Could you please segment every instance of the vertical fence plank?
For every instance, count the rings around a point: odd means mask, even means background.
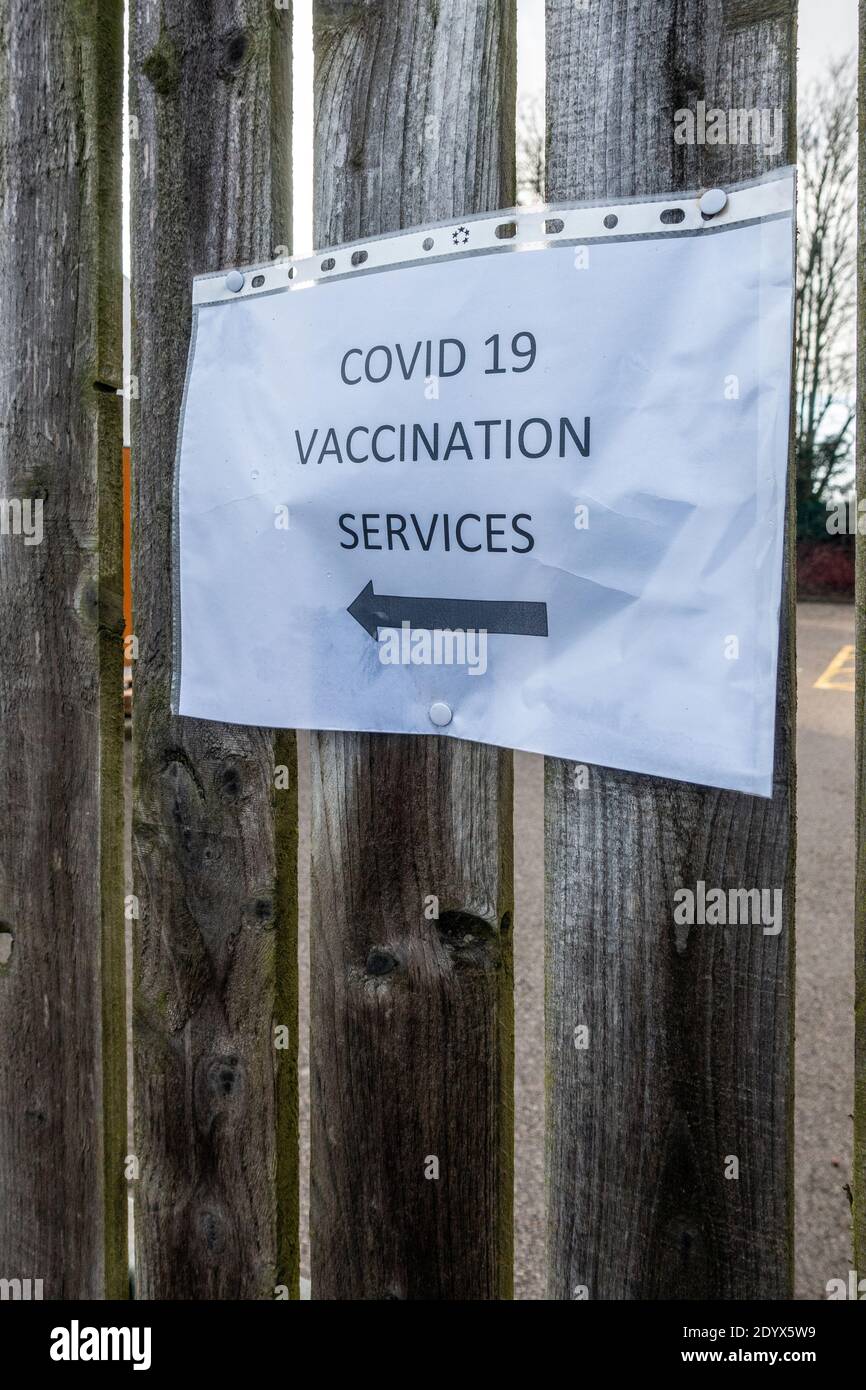
[[[0,495],[4,511],[0,558],[0,824],[0,1278],[42,1280],[45,1299],[126,1296],[125,1075],[122,869],[122,753],[121,400],[120,152],[122,76],[122,5],[86,3],[67,9],[39,0],[9,0],[0,19]],[[14,509],[22,504],[28,537],[19,532]]]
[[[311,1009],[312,1150],[311,1219],[314,1298],[509,1298],[512,1280],[513,1086],[511,756],[491,748],[433,737],[392,737],[322,733],[312,738],[313,838]],[[435,5],[396,0],[384,6],[320,0],[315,5],[315,241],[320,246],[512,203],[514,196],[515,15],[513,0],[445,0]],[[424,1180],[425,1160],[434,1154],[440,1160],[440,1180]],[[439,922],[425,919],[425,899],[439,898]]]
[[[570,763],[550,759],[546,766],[546,878],[549,1288],[551,1297],[604,1299],[780,1297],[790,1294],[792,1271],[793,806],[794,638],[793,585],[787,581],[783,605],[774,795],[766,800],[593,767],[582,790]],[[718,185],[755,175],[795,157],[795,0],[547,0],[548,195],[551,199],[625,196]],[[785,920],[779,936],[700,929],[678,953],[673,937],[673,890],[702,881],[717,887],[782,888]],[[778,109],[782,137],[776,146],[675,144],[674,112],[702,100],[711,108]],[[576,1051],[572,1032],[579,1023],[589,1025],[589,1050]],[[739,1157],[739,1180],[724,1178],[727,1154]]]
[[[133,406],[133,541],[135,630],[139,645],[134,688],[135,785],[134,866],[140,917],[135,924],[135,1044],[137,1293],[146,1298],[270,1298],[279,1285],[297,1293],[296,790],[294,736],[170,717],[172,465],[190,329],[190,284],[193,274],[267,258],[290,241],[291,10],[264,0],[215,0],[205,7],[191,0],[133,0],[130,38],[132,131],[134,359],[141,399]],[[288,1024],[291,1046],[276,1051],[273,1027]],[[275,766],[287,768],[288,789],[276,790]]]
[[[866,539],[860,530],[861,520],[856,538],[856,666],[855,699],[856,815],[855,958],[855,1073],[853,1203],[854,1211],[854,1263],[861,1279],[866,1276]],[[859,1],[858,221],[857,275],[858,293],[857,330],[857,359],[856,492],[859,508],[866,512],[866,0]]]

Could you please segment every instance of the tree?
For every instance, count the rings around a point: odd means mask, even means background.
[[[518,202],[526,204],[542,201],[545,195],[545,145],[546,135],[543,101],[536,95],[530,95],[522,98],[518,104],[516,142]]]
[[[826,496],[849,462],[853,445],[853,342],[855,235],[857,102],[855,76],[850,59],[830,63],[826,77],[807,90],[799,123],[800,146],[798,268],[796,299],[796,399],[798,524],[801,531],[818,522],[823,532]]]

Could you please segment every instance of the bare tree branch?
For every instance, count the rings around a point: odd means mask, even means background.
[[[538,96],[533,95],[522,98],[518,105],[516,143],[518,201],[522,204],[538,202],[544,200],[545,180],[545,146],[546,138],[544,104]]]
[[[799,127],[800,165],[799,178],[798,279],[796,301],[796,348],[797,502],[821,501],[850,460],[853,443],[853,345],[856,170],[856,82],[851,60],[831,62],[823,79],[812,84],[803,99]]]

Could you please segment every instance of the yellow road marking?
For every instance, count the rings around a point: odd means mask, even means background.
[[[855,676],[855,662],[854,657],[855,649],[853,645],[847,645],[842,647],[816,682],[813,688],[840,690],[853,692],[855,688],[854,680]]]

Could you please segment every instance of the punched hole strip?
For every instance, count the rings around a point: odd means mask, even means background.
[[[700,209],[701,193],[660,199],[635,199],[599,205],[550,204],[467,217],[370,238],[296,258],[283,258],[240,269],[243,285],[238,291],[227,286],[230,269],[194,278],[193,305],[236,301],[256,295],[304,289],[346,276],[492,251],[531,251],[566,245],[681,234],[726,228],[756,220],[794,214],[794,182],[791,170],[783,170],[776,177],[728,190],[724,210],[708,218]]]

